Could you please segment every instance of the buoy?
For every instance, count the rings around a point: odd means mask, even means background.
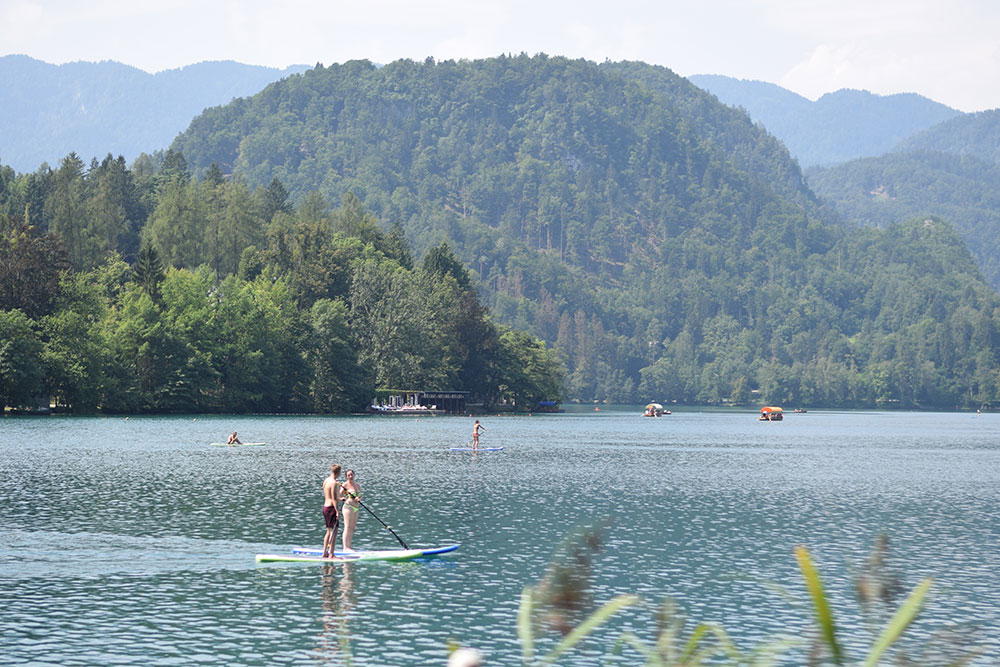
[[[599,407],[595,407],[595,411],[599,411]]]

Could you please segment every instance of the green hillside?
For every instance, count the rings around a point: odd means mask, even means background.
[[[826,169],[809,170],[809,182],[818,194],[831,202],[844,218],[866,225],[881,227],[916,216],[938,216],[951,222],[969,247],[990,284],[1000,290],[1000,167],[969,155],[924,150],[911,152],[893,152],[880,157],[854,161]]]
[[[1000,109],[960,116],[933,126],[900,142],[893,150],[900,152],[927,151],[938,151],[974,157],[992,164],[1000,164]]]
[[[966,252],[955,234],[939,235],[934,242],[955,243],[954,249],[913,247],[930,241],[905,229],[848,233],[811,215],[813,195],[796,183],[798,168],[771,137],[667,70],[631,63],[598,65],[558,58],[520,56],[468,62],[398,62],[378,68],[364,61],[317,69],[269,87],[258,96],[206,112],[173,144],[198,171],[216,162],[254,184],[278,177],[297,198],[314,188],[333,198],[354,191],[385,225],[398,221],[419,250],[447,237],[480,279],[497,319],[532,331],[565,352],[571,372],[570,395],[583,400],[747,401],[757,389],[773,401],[858,404],[895,401],[944,404],[983,399],[979,389],[969,393],[969,363],[959,368],[915,341],[918,309],[897,313],[902,296],[887,292],[910,253]],[[894,381],[883,391],[874,376],[900,364],[896,347],[910,343],[921,351],[904,363],[923,368],[919,389],[907,393]],[[926,287],[926,300],[945,304],[933,322],[943,325],[958,306],[951,264],[942,262]],[[981,315],[993,323],[994,296],[970,263],[962,289],[974,289]],[[898,243],[898,261],[886,266],[872,254],[876,246]]]

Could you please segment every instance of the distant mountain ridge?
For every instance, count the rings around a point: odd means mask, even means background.
[[[787,148],[803,167],[832,165],[863,157],[874,157],[884,154],[912,135],[964,113],[919,95],[911,93],[882,96],[865,91],[844,89],[824,95],[814,102],[774,84],[715,75],[695,75],[688,78],[691,82],[715,95],[725,104],[744,108],[751,117],[784,142]]]
[[[957,117],[929,128],[904,140],[893,149],[898,152],[924,151],[928,150],[945,152],[963,156],[971,156],[993,164],[1000,164],[1000,108]]]
[[[53,165],[72,150],[87,162],[93,157],[101,158],[109,152],[124,155],[129,162],[142,152],[165,148],[203,109],[230,102],[234,98],[255,94],[270,83],[310,68],[303,64],[280,69],[241,64],[231,61],[204,62],[153,74],[114,61],[69,63],[56,66],[24,55],[0,56],[0,103],[4,116],[0,129],[0,162],[22,172],[34,171],[43,161]]]

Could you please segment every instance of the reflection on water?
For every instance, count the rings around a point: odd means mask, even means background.
[[[349,627],[349,620],[355,603],[353,582],[351,576],[352,563],[321,565],[322,593],[322,613],[320,620],[323,630],[318,637],[317,652],[322,665],[347,665],[352,663],[351,637]]]
[[[468,440],[468,418],[169,417],[1,419],[0,427],[0,661],[103,665],[108,663],[273,665],[311,663],[373,665],[445,664],[449,641],[483,650],[489,664],[517,664],[520,655],[514,625],[521,588],[538,580],[552,551],[570,528],[609,514],[614,518],[591,587],[595,602],[633,591],[654,604],[669,596],[677,600],[689,619],[721,622],[743,646],[775,633],[802,633],[809,608],[790,606],[765,584],[777,581],[799,602],[806,600],[792,549],[806,543],[821,571],[851,656],[870,641],[865,619],[853,601],[848,564],[862,562],[877,534],[889,534],[893,563],[908,591],[925,575],[936,578],[932,596],[912,631],[915,640],[927,637],[944,621],[983,628],[987,665],[1000,660],[1000,415],[811,412],[776,423],[758,423],[755,412],[677,412],[656,420],[603,408],[599,413],[482,418],[495,453],[451,452]],[[365,481],[365,503],[410,545],[462,544],[457,552],[425,562],[334,565],[254,564],[253,553],[285,552],[294,546],[320,546],[324,529],[318,509],[331,462],[354,468]],[[395,538],[363,511],[353,540],[356,548],[396,548]],[[648,639],[649,619],[638,612],[623,615],[609,630],[629,629]],[[574,656],[573,665],[607,665],[601,638]],[[208,446],[234,430],[267,447],[229,448]]]

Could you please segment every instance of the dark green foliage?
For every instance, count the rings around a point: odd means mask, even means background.
[[[19,310],[32,318],[37,318],[50,312],[59,292],[60,274],[69,267],[62,241],[54,234],[40,234],[36,228],[26,223],[23,219],[0,214],[0,310]]]
[[[310,392],[313,408],[322,412],[352,412],[363,411],[374,394],[375,388],[373,380],[358,363],[356,349],[350,344],[349,313],[346,304],[341,301],[322,299],[313,304],[310,314],[311,326],[310,340],[313,346],[306,352],[315,370]]]
[[[460,289],[471,290],[472,284],[467,270],[451,251],[446,242],[442,242],[439,246],[434,247],[425,254],[422,261],[422,269],[429,278],[440,280],[448,276],[454,279]]]
[[[20,407],[37,407],[36,403],[44,394],[45,367],[42,359],[43,345],[36,329],[37,324],[19,310],[0,310],[0,410],[3,406]]]
[[[160,285],[164,278],[164,270],[158,254],[152,244],[147,242],[141,247],[136,261],[132,268],[134,282],[138,285],[157,303],[160,299]]]

